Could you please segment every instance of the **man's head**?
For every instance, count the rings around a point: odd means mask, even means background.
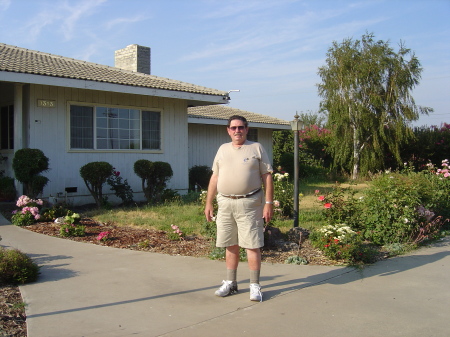
[[[228,121],[227,128],[228,133],[232,140],[232,143],[236,145],[242,145],[245,141],[247,136],[248,130],[248,125],[247,121],[244,116],[235,115],[230,117]]]
[[[247,128],[248,127],[248,123],[245,117],[238,115],[235,115],[231,116],[228,120],[227,127],[229,127],[231,126],[231,122],[234,120],[241,120],[243,122],[245,127]]]

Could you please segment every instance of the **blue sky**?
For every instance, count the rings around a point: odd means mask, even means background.
[[[114,66],[114,51],[130,44],[139,44],[152,48],[151,74],[222,90],[240,89],[240,92],[232,92],[230,106],[241,109],[289,120],[298,112],[317,111],[319,106],[316,84],[321,82],[316,70],[325,64],[326,53],[333,41],[340,42],[346,38],[359,39],[366,31],[375,33],[376,39],[389,40],[396,51],[401,40],[414,52],[423,65],[422,80],[413,93],[417,104],[434,108],[435,112],[427,117],[423,117],[413,125],[439,125],[443,122],[450,123],[450,15],[450,0],[255,0],[11,0],[0,0],[0,42],[26,48],[107,65]]]

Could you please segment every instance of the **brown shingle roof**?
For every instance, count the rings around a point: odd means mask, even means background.
[[[211,95],[228,96],[227,92],[195,85],[188,83],[121,69],[55,55],[31,50],[0,43],[0,71],[24,73],[55,77],[95,81],[123,85],[184,92]]]
[[[211,119],[226,120],[230,117],[234,115],[240,115],[246,118],[248,122],[270,124],[289,125],[289,122],[284,120],[268,116],[246,111],[222,105],[209,105],[207,106],[192,107],[188,108],[188,117],[193,118]]]

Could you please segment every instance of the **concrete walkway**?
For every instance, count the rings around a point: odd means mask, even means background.
[[[337,336],[370,336],[450,336],[450,239],[447,238],[407,256],[392,258],[359,271],[343,267],[280,265],[263,264],[262,283],[264,303],[249,302],[247,266],[241,265],[238,275],[239,294],[224,298],[214,297],[214,292],[220,285],[225,273],[225,263],[201,258],[194,258],[118,249],[50,237],[13,226],[0,215],[0,245],[19,249],[31,257],[42,267],[39,281],[19,287],[26,303],[28,336],[35,337],[88,336],[274,336]]]

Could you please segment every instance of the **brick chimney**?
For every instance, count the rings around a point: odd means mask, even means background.
[[[115,51],[115,67],[131,71],[149,74],[151,73],[150,63],[150,59],[151,49],[148,47],[140,46],[136,44],[132,44],[122,49]]]

